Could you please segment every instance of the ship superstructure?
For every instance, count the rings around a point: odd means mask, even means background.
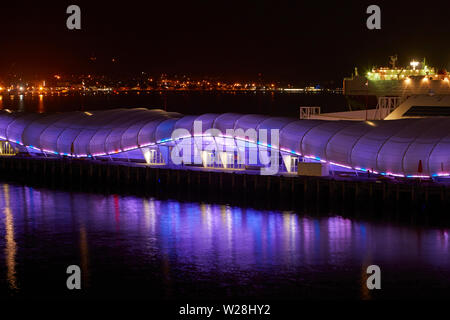
[[[349,105],[352,110],[359,109],[374,108],[379,102],[380,98],[390,97],[395,98],[397,105],[412,95],[446,95],[450,94],[450,76],[446,70],[437,70],[436,68],[428,66],[425,59],[421,62],[415,60],[411,61],[409,67],[398,67],[396,64],[397,60],[397,56],[391,56],[391,67],[374,67],[364,75],[360,75],[356,68],[352,77],[344,79],[343,88],[344,95],[348,98]]]

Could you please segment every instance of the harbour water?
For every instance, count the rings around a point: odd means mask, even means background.
[[[429,228],[343,218],[338,211],[325,216],[302,214],[291,211],[273,211],[214,204],[142,197],[127,195],[87,193],[52,190],[2,183],[0,187],[0,297],[5,298],[45,297],[68,298],[73,297],[88,298],[205,299],[229,298],[310,299],[386,299],[419,298],[448,298],[450,282],[449,229]],[[70,265],[79,265],[82,271],[82,290],[75,293],[66,289],[66,268]],[[366,285],[366,267],[373,264],[380,266],[382,273],[382,290],[370,291]]]
[[[232,112],[243,113],[254,113],[293,117],[299,118],[299,106],[320,106],[323,112],[346,111],[346,101],[343,95],[330,93],[292,93],[270,92],[233,92],[199,91],[186,92],[182,91],[168,92],[151,91],[139,93],[135,92],[116,94],[86,94],[22,95],[0,95],[0,109],[9,109],[18,111],[37,112],[62,112],[66,111],[107,109],[116,108],[157,108],[185,114],[220,113]]]

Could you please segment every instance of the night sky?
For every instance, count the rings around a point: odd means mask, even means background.
[[[296,82],[309,80],[322,81],[341,81],[342,77],[350,75],[356,65],[363,71],[374,65],[388,65],[388,56],[398,54],[400,64],[405,65],[413,58],[421,59],[425,56],[430,65],[450,70],[450,5],[448,1],[430,2],[415,6],[413,1],[370,2],[366,1],[310,1],[273,2],[259,1],[148,1],[143,2],[121,1],[94,2],[60,1],[52,4],[45,1],[0,3],[0,29],[2,33],[0,52],[0,77],[5,78],[12,74],[35,76],[57,73],[97,72],[117,75],[132,74],[138,72],[218,76],[230,79],[257,79],[260,72],[262,79]],[[372,3],[381,6],[382,30],[368,30],[366,26],[366,7]],[[66,27],[66,7],[74,3],[81,7],[82,29],[69,31]]]

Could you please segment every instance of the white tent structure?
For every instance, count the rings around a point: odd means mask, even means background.
[[[221,161],[219,166],[233,168],[232,163],[241,160],[241,168],[251,164],[247,151],[240,149],[239,145],[252,149],[264,148],[280,155],[280,163],[290,172],[291,160],[321,162],[345,170],[369,171],[380,174],[409,177],[426,176],[448,176],[450,172],[450,118],[443,117],[407,119],[387,121],[345,121],[301,120],[260,115],[222,114],[205,114],[197,116],[186,116],[161,110],[140,108],[82,112],[72,112],[52,114],[31,114],[0,110],[0,140],[7,142],[21,151],[35,155],[75,157],[79,158],[102,157],[110,160],[127,158],[152,164],[177,165],[171,158],[172,150],[182,142],[192,147],[192,156],[204,162],[208,155],[202,154],[204,145],[218,144],[221,138],[223,148],[216,151]],[[234,130],[233,136],[227,135],[227,130]],[[201,144],[195,141],[202,136]],[[256,131],[256,136],[248,135]],[[261,165],[259,157],[256,164]]]

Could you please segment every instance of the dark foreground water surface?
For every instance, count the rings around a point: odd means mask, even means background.
[[[235,299],[246,297],[280,299],[360,299],[449,298],[450,268],[449,230],[393,225],[382,223],[351,220],[335,215],[324,217],[301,215],[294,212],[268,211],[211,204],[183,202],[133,196],[107,195],[37,189],[25,186],[1,183],[0,191],[0,297],[31,297],[132,298],[136,297],[152,299],[226,298]],[[83,285],[81,293],[66,290],[66,267],[75,264],[81,266]],[[366,288],[366,267],[372,264],[380,265],[382,275],[382,289],[375,292]]]

